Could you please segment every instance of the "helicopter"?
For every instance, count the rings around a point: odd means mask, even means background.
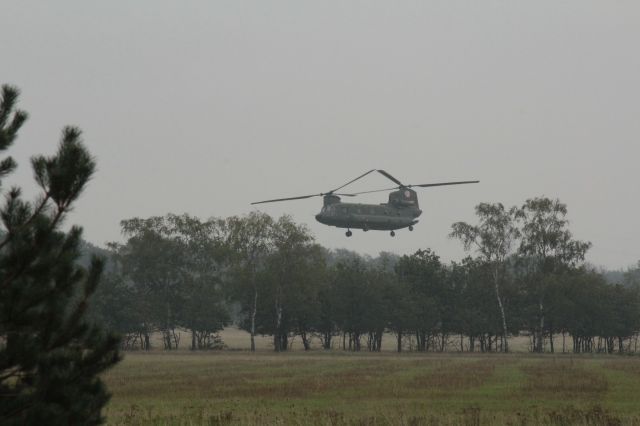
[[[323,197],[323,206],[321,210],[315,217],[317,221],[323,224],[347,229],[345,236],[352,237],[352,229],[360,229],[364,231],[375,230],[390,231],[390,236],[395,237],[395,230],[406,228],[413,232],[414,225],[418,223],[417,219],[422,213],[419,207],[417,193],[411,188],[418,187],[429,187],[478,183],[478,180],[406,185],[385,171],[378,169],[373,169],[368,171],[337,188],[325,193],[307,195],[266,200],[250,203],[252,205],[275,202],[305,199],[315,197]],[[352,193],[339,193],[335,192],[374,172],[379,173],[398,185],[390,188]],[[340,197],[352,197],[363,194],[390,191],[387,203],[377,204],[343,203]]]

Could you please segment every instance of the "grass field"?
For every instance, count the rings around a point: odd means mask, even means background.
[[[507,424],[512,425],[539,424],[640,425],[640,357],[550,355],[416,354],[323,352],[276,354],[264,350],[254,354],[238,351],[201,353],[156,351],[149,353],[127,353],[123,362],[104,376],[113,396],[105,412],[109,424],[147,424],[214,425],[225,424],[410,425]]]

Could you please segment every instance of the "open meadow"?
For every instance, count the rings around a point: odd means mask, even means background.
[[[327,425],[455,425],[459,424],[552,425],[584,424],[595,425],[640,425],[640,358],[629,356],[579,355],[561,354],[556,355],[455,353],[434,354],[402,353],[353,353],[337,350],[326,352],[315,350],[307,353],[300,351],[278,354],[268,351],[264,345],[256,354],[235,350],[205,352],[173,351],[129,352],[121,363],[104,376],[113,397],[105,412],[109,424],[200,425],[238,424]]]

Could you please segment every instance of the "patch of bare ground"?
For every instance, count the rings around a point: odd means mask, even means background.
[[[636,375],[640,375],[640,359],[631,358],[629,359],[623,359],[612,361],[606,362],[606,367],[623,372],[629,374]]]
[[[588,369],[581,364],[575,363],[571,360],[554,360],[554,362],[541,362],[531,365],[524,365],[520,367],[527,377],[521,390],[527,394],[532,394],[550,399],[557,397],[570,396],[589,397],[598,398],[608,390],[609,384],[606,378],[601,372]]]
[[[440,360],[432,366],[432,370],[424,374],[418,374],[411,380],[410,385],[412,388],[425,389],[436,391],[459,391],[481,386],[494,374],[496,366],[496,360],[485,360],[464,361]]]
[[[231,396],[272,397],[303,398],[311,397],[326,393],[348,391],[354,389],[366,389],[374,383],[378,383],[387,376],[400,369],[399,366],[390,364],[366,365],[344,369],[336,371],[318,371],[313,374],[305,374],[269,383],[259,382],[243,389],[236,389],[231,392]],[[227,397],[230,394],[227,389]]]
[[[361,365],[350,364],[345,368],[331,369],[319,364],[317,369],[309,368],[303,368],[295,363],[288,368],[284,365],[267,364],[260,373],[256,372],[239,372],[231,370],[222,371],[218,370],[215,374],[193,376],[187,381],[178,381],[172,385],[172,391],[181,393],[190,392],[196,392],[200,395],[210,398],[223,399],[235,398],[268,399],[282,399],[309,398],[320,394],[332,392],[366,388],[372,383],[398,370],[400,366],[389,363],[380,364],[365,362]]]

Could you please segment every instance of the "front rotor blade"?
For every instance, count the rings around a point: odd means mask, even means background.
[[[408,185],[409,188],[414,187],[427,187],[442,186],[451,185],[466,184],[477,183],[481,182],[478,180],[474,180],[476,181],[460,181],[452,182],[436,183],[426,184],[412,185]]]
[[[283,201],[294,200],[305,199],[313,197],[325,195],[323,194],[312,194],[314,195],[309,195],[294,197],[283,198],[267,200],[263,201],[255,202],[251,203],[251,205],[266,203]]]
[[[392,181],[400,186],[405,186],[398,180],[385,171],[379,169],[378,172],[386,177]]]
[[[392,187],[394,188],[390,188],[384,189],[374,190],[359,192],[348,194],[339,194],[342,195],[348,195],[355,196],[363,194],[373,193],[380,192],[386,192],[394,190],[399,189],[399,187]]]
[[[330,193],[332,193],[343,188],[352,183],[375,171],[375,169],[373,169],[368,171],[354,179],[339,187],[329,192]]]

